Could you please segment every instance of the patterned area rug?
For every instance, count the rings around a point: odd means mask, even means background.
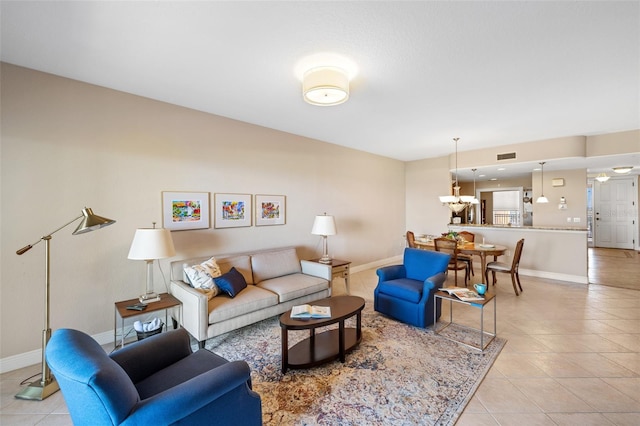
[[[483,353],[433,334],[431,328],[425,330],[397,322],[373,311],[373,302],[368,300],[362,315],[363,338],[359,346],[349,353],[344,364],[336,361],[308,370],[288,370],[286,374],[281,374],[281,331],[277,316],[207,341],[206,348],[230,360],[245,360],[251,367],[253,388],[262,398],[263,425],[453,425],[504,346],[505,340],[497,337]],[[289,331],[289,347],[308,336],[308,331]],[[460,336],[466,332],[449,326],[448,330]],[[355,326],[355,321],[348,320],[346,326]]]

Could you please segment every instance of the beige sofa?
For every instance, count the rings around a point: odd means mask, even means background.
[[[195,338],[199,341],[200,347],[204,347],[205,340],[282,313],[294,306],[311,302],[331,295],[331,266],[299,259],[295,248],[291,247],[247,253],[214,257],[223,274],[235,267],[243,276],[248,285],[233,298],[225,294],[216,296],[209,300],[207,296],[189,285],[184,273],[184,267],[199,264],[212,257],[212,255],[171,262],[171,274],[170,293],[182,302],[182,318],[178,319],[182,326]]]

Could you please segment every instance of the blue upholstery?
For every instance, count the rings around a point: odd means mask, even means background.
[[[262,425],[261,402],[259,395],[251,390],[249,365],[242,361],[230,362],[206,350],[192,352],[188,333],[183,328],[156,335],[125,347],[109,355],[93,338],[80,331],[68,329],[58,329],[52,336],[46,348],[46,360],[59,384],[71,416],[74,425],[211,425]]]
[[[446,274],[450,255],[440,252],[405,247],[403,264],[380,268],[376,272],[379,278],[378,284],[374,292],[374,309],[379,312],[403,322],[420,327],[425,327],[433,323],[434,313],[434,292],[443,285],[446,279]],[[440,318],[441,306],[441,300],[438,299],[436,310],[436,317]]]

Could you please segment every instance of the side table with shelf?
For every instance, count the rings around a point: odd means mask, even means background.
[[[351,261],[342,260],[336,259],[332,259],[331,263],[323,264],[331,266],[331,273],[332,279],[338,277],[342,277],[345,281],[346,292],[348,296],[350,293],[349,285],[350,283],[350,267]],[[309,260],[312,262],[321,263],[319,258]]]
[[[127,306],[138,304],[139,300],[138,298],[117,302],[115,303],[114,320],[114,349],[123,348],[124,346],[125,337],[124,328],[125,319],[140,315],[144,315],[153,312],[164,310],[165,312],[165,323],[164,327],[168,328],[168,310],[174,307],[178,307],[180,311],[179,317],[182,317],[182,305],[180,301],[170,294],[166,293],[158,294],[161,300],[147,304],[147,308],[141,311],[135,310],[128,310]],[[121,320],[120,330],[121,334],[120,346],[118,345],[117,332],[118,327],[117,322],[119,316]]]

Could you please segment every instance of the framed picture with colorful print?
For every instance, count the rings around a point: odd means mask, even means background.
[[[210,215],[209,192],[176,192],[162,191],[162,204],[163,228],[177,231],[182,230],[207,229],[210,227]]]
[[[248,227],[252,225],[252,194],[216,193],[215,193],[214,197],[215,215],[214,228]]]
[[[255,222],[256,226],[283,225],[286,223],[286,197],[283,195],[255,195]]]

